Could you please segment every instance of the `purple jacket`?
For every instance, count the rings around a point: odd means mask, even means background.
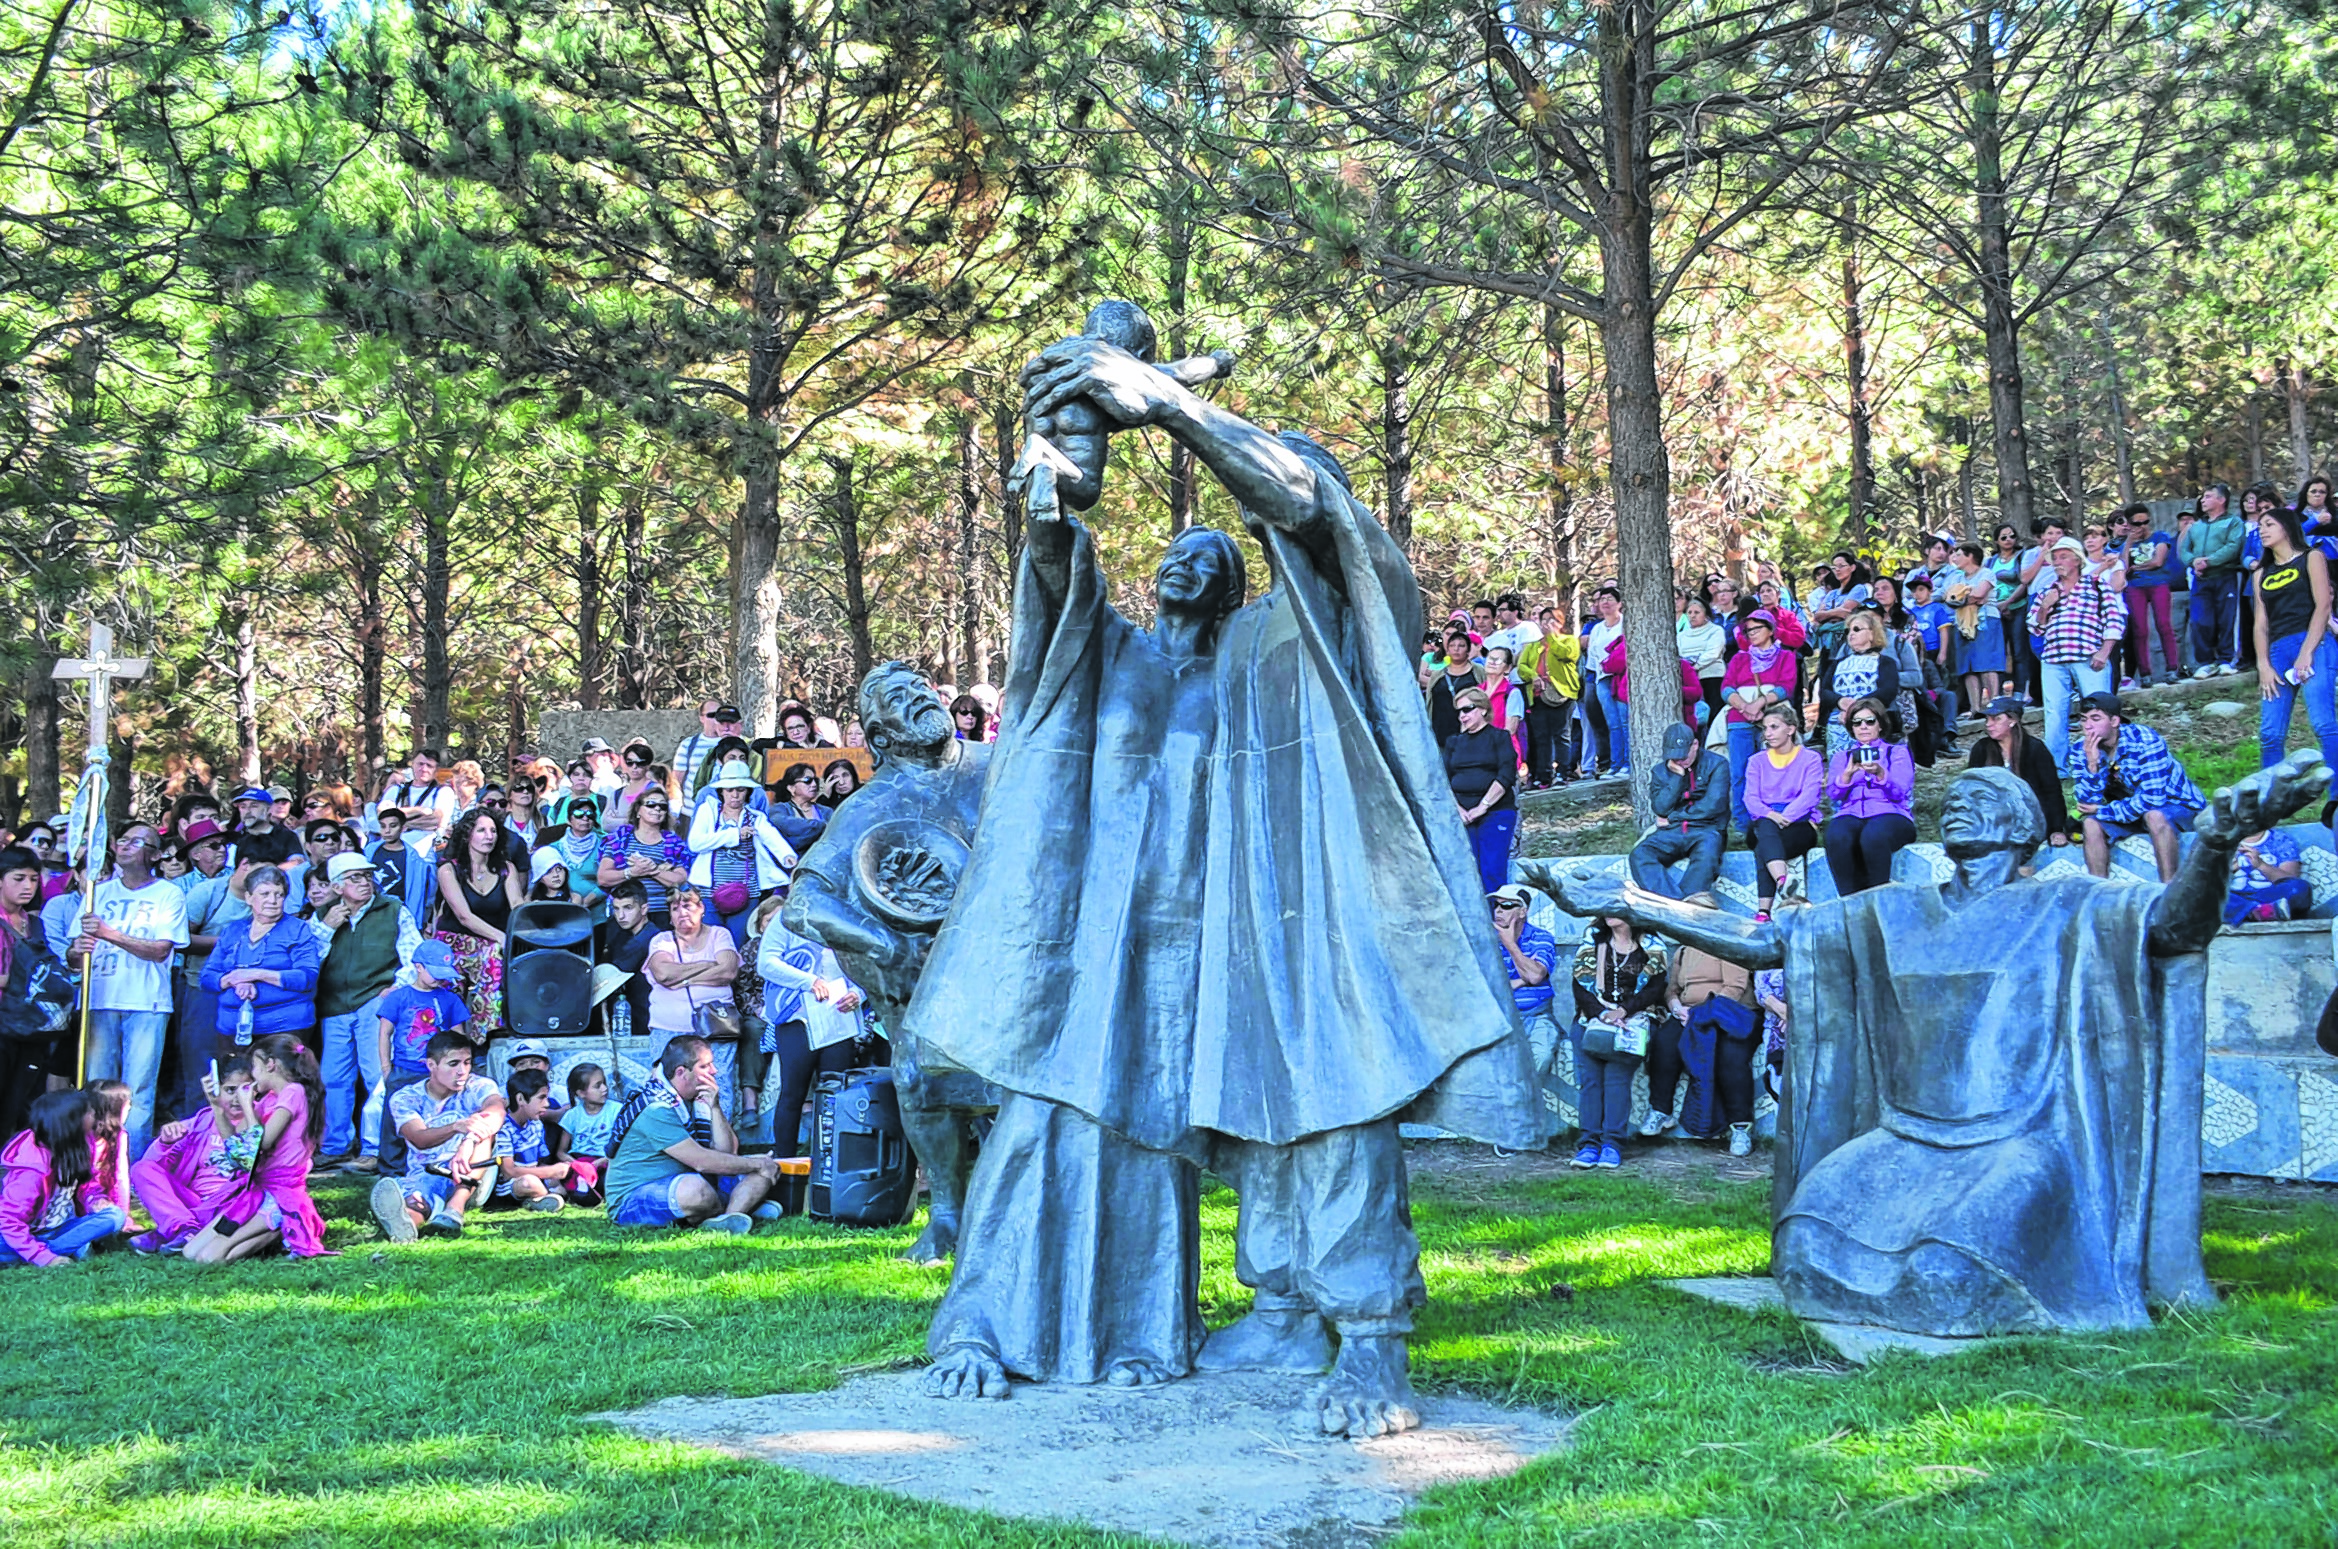
[[[1904,743],[1880,742],[1880,781],[1852,778],[1852,754],[1847,751],[1835,756],[1829,770],[1828,795],[1836,815],[1866,818],[1895,814],[1912,819],[1913,759]]]
[[[1767,747],[1757,749],[1746,762],[1744,796],[1749,814],[1759,809],[1775,810],[1784,824],[1817,817],[1821,791],[1825,767],[1818,753],[1807,747],[1798,750],[1796,757],[1783,770],[1773,765]]]

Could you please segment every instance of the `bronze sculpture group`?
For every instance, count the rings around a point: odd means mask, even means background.
[[[1003,1397],[1012,1380],[1145,1385],[1212,1368],[1323,1373],[1303,1413],[1309,1428],[1362,1438],[1417,1425],[1405,1344],[1424,1291],[1407,1204],[1400,1117],[1512,1148],[1542,1143],[1531,1058],[1413,673],[1421,597],[1407,560],[1312,439],[1266,432],[1196,392],[1226,360],[1151,365],[1151,326],[1135,308],[1112,302],[1025,369],[1030,519],[1016,581],[1011,659],[996,745],[959,743],[925,680],[896,663],[871,673],[861,708],[881,769],[806,858],[787,921],[834,946],[893,1032],[903,1107],[934,1192],[921,1258],[956,1254],[952,1284],[930,1331],[927,1390],[941,1397]],[[1757,924],[1545,866],[1524,873],[1571,915],[1619,917],[1741,963],[1786,967],[1797,1026],[1778,1146],[1774,1272],[1797,1313],[1946,1334],[2132,1325],[2155,1303],[2208,1299],[2197,1228],[2203,958],[2234,843],[2312,799],[2328,775],[2309,754],[2217,796],[2184,869],[2165,890],[2017,876],[2044,834],[2033,796],[2001,771],[1960,775],[1942,823],[1956,878],[1944,886],[1896,884]],[[1269,572],[1255,597],[1241,545],[1210,528],[1178,533],[1160,561],[1150,628],[1120,615],[1078,512],[1101,494],[1111,436],[1142,426],[1165,430],[1231,493]],[[1197,1308],[1200,1171],[1237,1191],[1236,1272],[1255,1297],[1247,1317],[1210,1333]],[[997,1109],[976,1155],[970,1117]]]

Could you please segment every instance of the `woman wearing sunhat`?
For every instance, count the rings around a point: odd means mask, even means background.
[[[743,946],[745,927],[759,899],[785,887],[798,857],[768,818],[750,808],[750,796],[760,787],[745,759],[732,759],[719,766],[708,787],[717,799],[700,805],[692,819],[688,841],[692,856],[689,879],[707,895],[710,916],[730,933],[734,947]]]

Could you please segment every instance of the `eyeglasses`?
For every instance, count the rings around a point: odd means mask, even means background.
[[[1872,717],[1861,717],[1855,719],[1850,723],[1853,728],[1866,727],[1880,727],[1880,722]]]

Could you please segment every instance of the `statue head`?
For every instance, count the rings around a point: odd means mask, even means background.
[[[877,766],[896,756],[911,762],[934,762],[955,740],[952,721],[929,679],[904,661],[888,660],[871,669],[863,681],[858,702],[867,744]]]
[[[2005,851],[2016,851],[2020,864],[2026,864],[2046,840],[2046,820],[2037,799],[2024,782],[2003,767],[1969,769],[1955,777],[1944,803],[1941,821],[1942,846],[1951,858],[1962,860]]]
[[[1115,299],[1099,303],[1087,314],[1083,327],[1084,336],[1100,339],[1126,351],[1147,363],[1152,362],[1157,346],[1157,333],[1149,315],[1133,302]]]
[[[1196,614],[1211,620],[1221,620],[1243,604],[1247,589],[1247,565],[1233,538],[1212,528],[1193,527],[1175,537],[1157,569],[1155,589],[1157,604],[1162,611]]]

